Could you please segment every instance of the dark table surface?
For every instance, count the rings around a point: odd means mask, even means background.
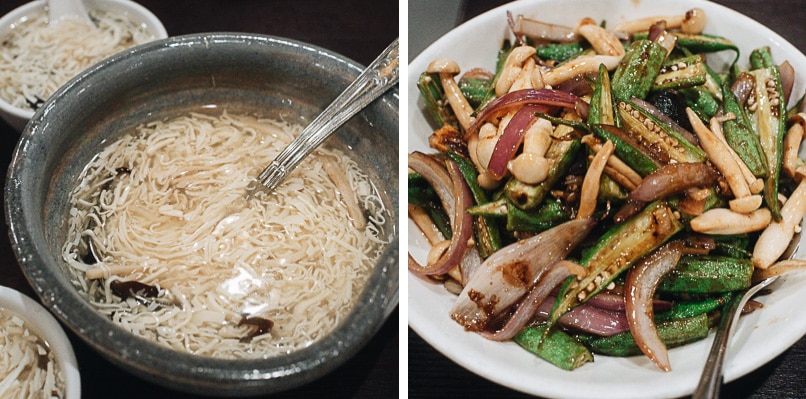
[[[174,36],[191,33],[221,31],[260,33],[290,38],[310,43],[341,54],[363,65],[369,64],[399,33],[398,15],[399,7],[397,2],[379,2],[368,0],[318,1],[305,0],[285,1],[251,0],[137,0],[140,4],[152,11],[163,23],[169,35]],[[396,309],[376,336],[354,357],[330,374],[306,386],[274,396],[280,398],[384,398],[397,396],[399,376],[399,317]],[[134,377],[114,366],[92,350],[69,331],[74,346],[82,378],[83,398],[191,398],[192,396],[153,385]],[[20,270],[11,249],[7,234],[3,233],[0,238],[0,285],[15,288],[31,296],[36,297]],[[19,134],[0,120],[0,170],[4,176]],[[3,0],[0,4],[0,16],[26,2],[18,0]]]
[[[409,329],[408,336],[408,390],[410,398],[525,398],[530,396],[503,387],[479,377],[448,360]],[[755,399],[806,398],[806,380],[802,377],[806,367],[806,338],[803,338],[788,350],[770,362],[751,373],[722,387],[721,398],[750,398]],[[800,0],[722,0],[717,2],[749,16],[775,31],[806,54],[806,37],[802,20],[806,22],[806,9]],[[507,2],[499,0],[466,0],[461,5],[459,21],[462,22]],[[416,21],[409,19],[409,32],[417,31]],[[411,60],[417,54],[410,54]]]

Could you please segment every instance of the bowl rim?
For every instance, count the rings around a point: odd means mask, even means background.
[[[99,3],[104,8],[114,8],[119,7],[125,9],[125,12],[134,12],[136,16],[140,17],[148,30],[154,34],[156,40],[167,38],[168,34],[160,19],[152,12],[143,6],[131,0],[85,0],[89,8],[96,7]],[[39,13],[40,9],[45,9],[47,5],[47,0],[35,0],[23,4],[19,6],[0,17],[0,33],[5,34],[10,30],[12,25],[18,22],[21,18]],[[0,97],[0,111],[9,114],[10,117],[15,118],[21,121],[29,121],[36,111],[32,110],[13,106],[4,99]]]
[[[262,359],[214,359],[177,351],[130,334],[115,324],[107,321],[78,295],[75,289],[54,284],[58,277],[44,275],[37,264],[44,261],[38,252],[48,248],[41,248],[28,230],[33,216],[26,208],[20,187],[30,164],[25,153],[37,147],[48,124],[41,121],[58,108],[58,101],[79,91],[83,85],[101,75],[107,74],[128,59],[137,59],[150,52],[176,51],[191,46],[204,46],[208,48],[233,44],[263,45],[281,48],[291,48],[321,57],[321,63],[345,67],[356,76],[364,69],[359,64],[335,52],[301,41],[263,34],[224,32],[206,32],[171,37],[140,45],[107,58],[69,81],[46,101],[23,131],[14,152],[7,176],[5,210],[12,247],[25,276],[45,305],[86,343],[109,360],[154,383],[165,385],[158,370],[171,370],[171,388],[209,394],[209,389],[228,388],[230,396],[281,391],[297,387],[320,377],[335,369],[354,355],[374,336],[397,305],[399,284],[398,271],[399,232],[397,216],[392,223],[390,235],[392,239],[380,256],[387,264],[377,264],[358,301],[366,301],[370,306],[356,306],[336,329],[310,346],[287,355]],[[398,115],[398,87],[378,99]],[[134,350],[132,344],[125,345],[118,339],[114,345],[102,346],[96,338],[108,339],[115,335],[125,335],[127,341],[140,343]],[[79,298],[82,306],[67,306],[58,298]],[[98,320],[103,327],[96,330]],[[382,284],[388,279],[394,284]],[[396,193],[391,200],[397,201]]]
[[[12,288],[0,286],[0,310],[5,309],[23,319],[27,327],[35,334],[45,340],[53,352],[56,360],[64,375],[65,381],[65,399],[79,399],[81,395],[81,380],[76,357],[69,338],[60,324],[43,306],[28,296]]]

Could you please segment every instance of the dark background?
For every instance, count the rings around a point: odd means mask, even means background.
[[[457,365],[436,351],[409,328],[408,337],[408,361],[409,398],[526,398],[530,396],[509,389],[483,379]],[[802,374],[806,369],[806,338],[802,338],[789,350],[754,372],[723,387],[721,393],[722,398],[738,399],[747,398],[757,399],[806,398],[806,382]],[[721,0],[714,1],[747,15],[775,31],[803,52],[806,52],[806,2],[798,0]],[[460,23],[508,2],[499,0],[460,0],[456,19]],[[411,18],[415,13],[409,12],[409,34],[414,35],[424,30],[418,30],[416,21]],[[412,50],[408,58],[413,59],[417,54]],[[447,13],[446,20],[451,21],[454,16]],[[411,0],[412,4],[427,0]]]
[[[137,2],[153,12],[161,20],[169,35],[174,36],[191,33],[219,31],[249,32],[276,35],[310,43],[341,54],[363,65],[369,64],[399,33],[398,2],[379,2],[367,0],[317,1],[308,0],[286,1],[254,0],[138,0]],[[277,398],[376,398],[396,397],[398,392],[399,366],[399,317],[396,309],[379,332],[360,353],[332,373],[304,387],[273,396]],[[130,375],[106,361],[68,331],[75,348],[82,378],[83,398],[188,398],[195,397],[152,385]],[[20,271],[11,249],[7,234],[1,232],[0,240],[0,285],[13,287],[32,297],[35,295]],[[19,134],[0,120],[0,175],[4,176]],[[19,0],[1,0],[0,16],[26,2]],[[5,222],[1,230],[8,231]]]

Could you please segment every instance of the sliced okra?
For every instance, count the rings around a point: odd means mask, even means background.
[[[425,178],[421,175],[415,172],[408,173],[408,203],[420,206],[427,212],[440,232],[442,233],[444,238],[451,239],[452,233],[449,217],[443,208],[440,200],[437,194]]]
[[[733,294],[731,291],[714,297],[710,297],[697,301],[676,301],[668,311],[658,312],[654,314],[655,321],[662,321],[684,319],[710,313],[720,309],[729,301]]]
[[[783,152],[783,142],[785,135],[785,119],[786,113],[780,76],[777,67],[773,66],[749,71],[755,79],[755,84],[745,104],[746,110],[751,124],[758,135],[760,144],[767,161],[768,169],[764,190],[764,199],[775,220],[780,220],[780,206],[778,200],[778,188]]]
[[[659,44],[648,40],[637,40],[632,43],[613,74],[612,81],[612,93],[617,100],[626,101],[634,97],[645,98],[662,66],[667,54],[667,50]]]
[[[700,55],[694,55],[665,62],[662,66],[651,87],[651,91],[656,91],[674,89],[678,89],[703,85],[706,81],[707,77],[707,73],[704,61]]]
[[[631,102],[620,101],[617,106],[618,112],[625,131],[648,149],[655,159],[665,163],[673,161],[682,163],[691,162],[704,162],[707,157],[703,150],[688,141],[668,125],[660,121],[645,110]]]
[[[708,335],[709,329],[708,316],[705,314],[701,314],[690,318],[660,322],[656,326],[658,334],[662,342],[669,348],[680,346],[703,339]],[[598,338],[588,341],[587,346],[595,353],[611,356],[628,356],[639,355],[642,353],[635,341],[630,331],[607,337]]]
[[[600,237],[591,249],[584,253],[580,263],[588,273],[582,278],[575,279],[564,285],[549,316],[549,323],[553,324],[565,313],[579,304],[585,302],[612,283],[616,278],[644,256],[658,248],[682,229],[683,225],[679,218],[679,214],[669,207],[665,201],[657,201],[648,205],[640,212],[622,223],[612,227]]]
[[[475,216],[498,217],[506,217],[508,210],[507,202],[506,198],[500,198],[500,199],[482,204],[478,204],[466,209],[466,212]]]
[[[513,204],[522,209],[532,209],[541,205],[543,201],[549,193],[553,185],[557,182],[559,178],[565,175],[568,169],[574,160],[581,146],[581,142],[577,139],[571,140],[553,140],[547,151],[545,157],[550,163],[548,176],[543,182],[536,184],[529,184],[521,182],[516,179],[512,179],[505,185],[504,194]]]
[[[768,169],[767,160],[760,143],[758,134],[753,129],[744,108],[739,104],[738,100],[727,83],[724,83],[722,89],[723,95],[723,107],[726,113],[731,112],[735,115],[735,119],[723,121],[723,133],[728,144],[738,155],[756,177],[766,177]]]
[[[619,126],[620,124],[616,118],[616,113],[614,107],[614,102],[612,94],[609,72],[603,64],[599,66],[598,74],[590,102],[587,124],[602,124]]]
[[[558,225],[571,219],[572,213],[568,206],[564,205],[561,201],[554,199],[548,199],[540,206],[530,210],[522,210],[510,202],[508,208],[506,230],[514,232],[523,232],[538,233]]]
[[[719,256],[684,255],[679,261],[675,269],[669,272],[657,289],[659,293],[673,293],[708,294],[721,293],[740,290],[750,286],[753,272],[753,266],[752,261],[748,259]]]
[[[770,52],[769,47],[761,47],[752,51],[749,57],[750,68],[754,70],[757,69],[767,68],[775,65]]]
[[[562,62],[574,57],[586,51],[586,47],[583,46],[582,43],[577,41],[578,42],[562,43],[550,43],[543,45],[536,46],[536,55],[543,60],[549,60],[558,62]]]
[[[715,115],[719,108],[719,100],[703,85],[681,89],[680,91],[685,97],[687,105],[703,120],[707,121]]]
[[[555,329],[548,331],[545,325],[528,327],[516,335],[513,339],[516,343],[528,351],[558,367],[567,370],[572,370],[577,368],[586,363],[594,361],[593,356],[589,350],[573,337],[562,331]]]
[[[591,125],[591,129],[595,135],[605,141],[613,141],[615,149],[614,152],[617,157],[627,164],[634,170],[642,176],[646,176],[659,168],[660,164],[656,162],[646,147],[624,131],[624,130],[612,125]]]
[[[457,82],[461,92],[467,100],[471,107],[477,109],[486,99],[491,87],[492,79],[490,78],[469,77],[463,76]]]
[[[675,46],[686,50],[692,53],[711,53],[729,50],[735,52],[734,65],[739,57],[739,49],[733,42],[723,37],[709,34],[688,34],[680,32],[673,32],[677,39]],[[648,33],[638,33],[633,35],[634,40],[647,39]]]
[[[445,96],[444,90],[437,75],[423,72],[420,76],[417,83],[418,90],[425,103],[426,107],[437,126],[442,126],[446,124],[451,126],[455,129],[459,128],[458,121]]]

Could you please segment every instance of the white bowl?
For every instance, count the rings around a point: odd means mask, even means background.
[[[84,0],[85,5],[88,10],[102,10],[130,16],[133,21],[142,26],[153,35],[155,40],[167,38],[167,32],[159,19],[150,11],[139,4],[128,0]],[[4,37],[21,19],[38,15],[46,11],[47,0],[37,0],[22,5],[4,15],[0,20],[0,37]],[[20,108],[12,105],[0,97],[0,117],[20,133],[36,111],[29,109]]]
[[[410,274],[408,278],[408,314],[410,327],[427,342],[454,362],[485,378],[519,391],[551,398],[655,398],[678,397],[690,394],[698,382],[712,338],[669,350],[673,372],[662,373],[644,357],[621,358],[597,356],[595,361],[571,372],[559,369],[527,352],[512,342],[494,342],[465,331],[448,316],[456,298],[440,285],[427,283]],[[645,16],[681,13],[694,7],[704,8],[708,19],[704,33],[720,35],[736,42],[742,51],[740,61],[745,67],[750,50],[768,45],[776,62],[789,61],[797,72],[792,97],[803,95],[806,84],[806,56],[777,34],[751,19],[725,7],[702,0],[663,1],[607,0],[525,0],[508,4],[490,11],[456,28],[435,42],[410,63],[408,75],[408,151],[431,151],[426,140],[432,131],[424,113],[424,106],[416,87],[417,78],[432,60],[441,57],[455,59],[463,71],[476,67],[494,70],[496,56],[504,38],[510,36],[505,13],[523,14],[543,21],[574,26],[581,17],[591,17],[613,27],[623,20]],[[737,326],[725,359],[725,381],[732,381],[767,363],[788,348],[806,333],[806,321],[801,312],[806,296],[806,274],[788,275],[774,284],[772,294],[758,299],[765,304],[763,309],[741,319]],[[422,263],[430,246],[410,221],[408,244],[412,255]],[[732,59],[733,52],[709,57],[709,62],[724,63]],[[806,258],[803,241],[795,258]]]
[[[10,288],[0,286],[0,308],[11,312],[22,318],[30,330],[49,344],[60,369],[63,371],[65,379],[65,399],[79,399],[81,395],[81,382],[77,362],[70,341],[59,323],[47,310],[34,300],[23,294]]]

